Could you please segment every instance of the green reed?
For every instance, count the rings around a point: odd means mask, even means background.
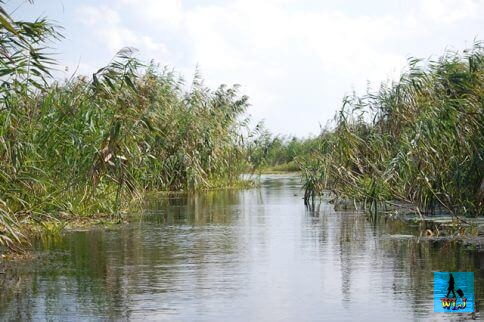
[[[246,96],[239,95],[237,87],[221,86],[215,90],[207,89],[199,75],[189,87],[171,71],[159,68],[153,64],[145,65],[136,58],[136,50],[129,48],[122,49],[110,63],[90,77],[78,76],[63,82],[48,81],[53,62],[46,52],[46,42],[61,36],[46,19],[31,23],[12,20],[2,9],[0,13],[1,18],[0,53],[0,71],[2,84],[0,88],[0,244],[14,249],[16,244],[25,239],[21,227],[31,223],[41,224],[60,215],[64,218],[80,215],[119,214],[131,200],[138,198],[146,191],[172,191],[206,189],[237,184],[244,165],[245,155],[241,132],[247,122],[243,117],[248,104]]]
[[[398,200],[414,204],[417,212],[433,213],[440,210],[456,215],[476,216],[483,214],[484,191],[483,158],[484,148],[483,79],[484,75],[483,48],[479,42],[472,48],[461,53],[448,52],[438,59],[425,62],[415,59],[410,59],[408,69],[397,82],[382,85],[379,91],[360,96],[346,97],[342,108],[336,116],[334,129],[320,136],[321,147],[318,152],[300,161],[307,195],[319,194],[324,190],[331,190],[339,197],[359,200],[376,209],[377,203],[388,200]]]

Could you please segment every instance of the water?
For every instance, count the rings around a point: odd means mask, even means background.
[[[324,202],[318,211],[308,211],[303,204],[298,177],[290,175],[263,176],[261,189],[207,192],[188,197],[156,198],[146,205],[146,214],[141,221],[113,229],[70,232],[61,237],[39,241],[40,259],[33,265],[21,265],[7,272],[0,297],[0,316],[7,320],[128,320],[187,321],[308,321],[439,320],[451,318],[470,318],[466,316],[433,314],[433,271],[475,271],[476,296],[483,299],[483,273],[479,269],[479,253],[458,243],[437,243],[418,238],[417,228],[391,221],[369,222],[362,214],[353,212],[335,212],[330,204]]]

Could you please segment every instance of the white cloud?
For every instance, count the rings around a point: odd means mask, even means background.
[[[130,13],[136,15],[143,20],[150,22],[154,28],[158,29],[160,26],[165,27],[176,28],[180,25],[182,18],[182,4],[181,0],[120,0],[121,7],[129,10]]]
[[[98,45],[114,52],[125,46],[136,46],[147,58],[151,58],[185,72],[198,64],[209,85],[214,86],[221,83],[240,83],[245,94],[251,96],[252,112],[257,119],[265,118],[271,130],[283,132],[290,128],[299,134],[318,131],[318,120],[324,123],[340,105],[342,96],[354,89],[361,93],[366,89],[368,79],[375,87],[382,81],[398,77],[409,55],[439,54],[445,44],[431,41],[447,30],[458,30],[463,20],[475,22],[484,4],[471,0],[410,0],[402,6],[403,12],[367,10],[365,15],[360,10],[314,0],[244,0],[205,2],[188,5],[180,0],[103,0],[112,6],[83,6],[78,12],[80,22],[88,29]],[[379,6],[379,2],[371,1],[364,7]],[[464,36],[473,38],[475,34],[468,34]]]
[[[478,14],[478,9],[479,9],[477,1],[471,0],[423,0],[422,3],[423,12],[428,16],[436,21],[440,22],[449,23],[453,23],[461,20],[467,18],[472,17]],[[481,10],[481,16],[483,13]]]
[[[120,23],[120,18],[117,12],[108,8],[104,6],[100,7],[88,6],[82,6],[77,12],[78,20],[84,24],[88,26],[93,27],[98,25],[102,22],[103,24],[110,25],[116,25]]]
[[[254,105],[253,114],[259,118],[268,118],[267,125],[282,132],[288,125],[275,120],[274,114],[281,113],[286,114],[288,120],[297,120],[305,113],[304,108],[316,109],[319,101],[321,111],[329,102],[331,109],[322,118],[329,118],[345,92],[351,91],[352,87],[358,90],[364,90],[369,79],[377,84],[389,78],[396,78],[406,62],[406,57],[377,47],[376,44],[395,34],[400,33],[399,26],[392,18],[386,16],[377,18],[349,16],[340,11],[324,12],[311,12],[303,10],[291,12],[274,3],[257,3],[250,1],[237,1],[229,5],[214,6],[198,8],[186,13],[185,27],[192,46],[193,55],[207,73],[208,77],[216,82],[237,82],[243,84]],[[309,94],[314,101],[313,106],[288,106],[288,95],[293,105],[298,94],[304,102]],[[332,83],[327,78],[334,74],[343,75],[334,82],[339,82],[339,86],[324,83]],[[331,93],[331,100],[323,101],[325,96],[335,87],[339,93]],[[313,133],[317,128],[317,122],[313,122]]]
[[[124,26],[120,16],[116,11],[104,6],[97,7],[93,6],[83,6],[77,10],[78,21],[85,25],[89,29],[88,33],[97,41],[97,44],[106,47],[113,54],[124,47],[135,47],[146,54],[159,59],[167,54],[167,48],[163,43],[154,41],[150,36],[140,35],[136,32]]]

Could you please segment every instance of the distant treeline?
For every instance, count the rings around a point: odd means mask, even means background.
[[[324,190],[331,190],[339,197],[359,200],[376,210],[376,205],[385,200],[398,200],[414,204],[416,212],[433,212],[440,210],[457,215],[477,216],[484,213],[484,73],[483,48],[481,43],[476,43],[473,48],[466,50],[462,53],[448,52],[438,59],[425,62],[415,59],[409,61],[408,71],[403,74],[399,80],[388,85],[382,85],[379,91],[360,96],[345,97],[343,106],[336,116],[335,128],[320,135],[318,151],[302,161],[302,171],[307,201]]]
[[[246,145],[247,155],[247,160],[251,171],[258,171],[262,172],[275,171],[300,171],[299,161],[297,160],[307,158],[312,151],[317,151],[318,141],[314,138],[299,138],[292,136],[273,135],[267,130],[263,128],[262,124],[259,124],[253,132],[254,138]]]

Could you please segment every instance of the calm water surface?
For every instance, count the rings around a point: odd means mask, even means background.
[[[6,320],[147,320],[170,321],[358,321],[439,320],[453,318],[469,318],[469,316],[433,314],[433,271],[475,271],[476,297],[483,299],[483,273],[479,269],[479,252],[456,243],[438,243],[411,237],[420,235],[418,228],[388,221],[370,223],[362,214],[353,212],[335,212],[330,204],[323,202],[318,211],[309,211],[303,206],[299,177],[290,175],[262,176],[261,189],[208,192],[192,196],[162,197],[149,201],[142,221],[113,229],[72,232],[58,238],[40,240],[38,246],[41,257],[34,265],[22,265],[4,274],[10,281],[0,294],[0,317]]]

